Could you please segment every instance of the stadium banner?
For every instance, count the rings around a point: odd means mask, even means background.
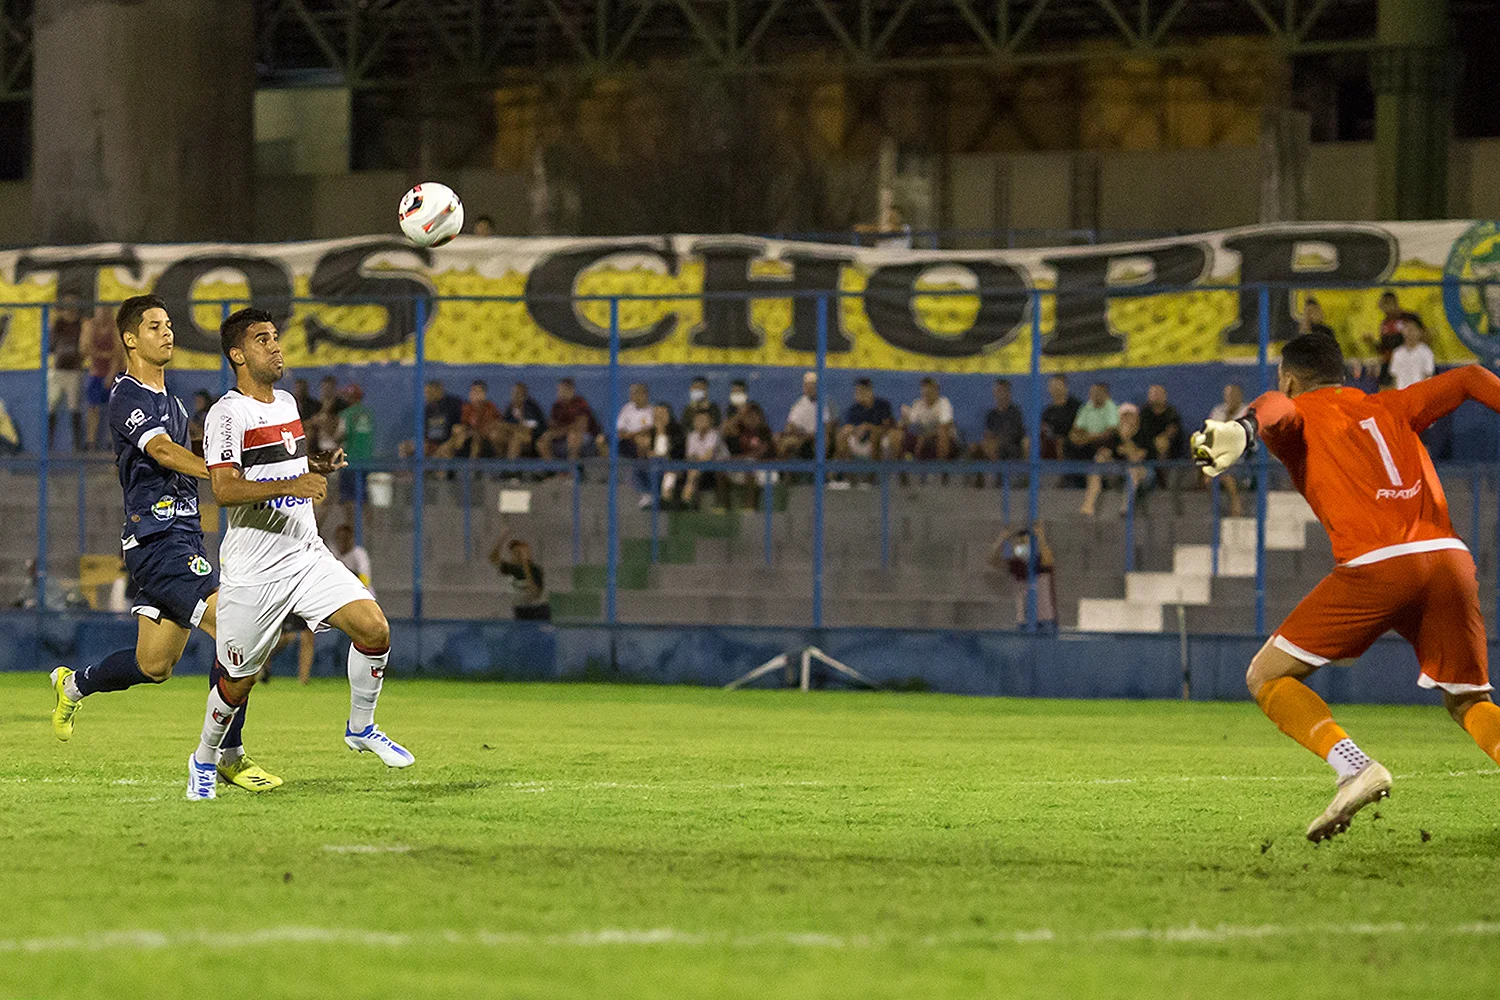
[[[1379,295],[1388,282],[1428,282],[1397,289],[1401,308],[1423,317],[1439,362],[1496,361],[1500,348],[1500,223],[1459,221],[1418,223],[1314,223],[1260,226],[1151,241],[1046,250],[928,251],[859,248],[734,236],[615,238],[460,238],[437,250],[422,250],[390,236],[285,244],[102,245],[0,252],[0,370],[36,369],[40,354],[40,311],[23,305],[69,299],[86,309],[150,289],[168,300],[177,333],[178,367],[217,368],[221,299],[268,309],[283,328],[287,362],[294,367],[413,361],[418,317],[425,321],[426,360],[449,364],[588,365],[608,362],[609,303],[573,297],[655,296],[619,304],[624,361],[631,364],[808,366],[815,351],[819,292],[842,293],[828,309],[829,365],[845,368],[963,373],[1016,373],[1029,370],[1032,289],[1058,292],[1042,299],[1043,364],[1048,371],[1128,368],[1253,359],[1258,335],[1260,282],[1270,283],[1271,330],[1277,341],[1292,335],[1305,296],[1316,295],[1348,354],[1369,358],[1380,323]],[[1157,284],[1185,291],[1138,294]],[[1490,279],[1485,287],[1457,283]]]

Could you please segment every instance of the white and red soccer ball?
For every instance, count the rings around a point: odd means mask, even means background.
[[[398,211],[398,220],[403,233],[416,245],[431,248],[441,246],[459,234],[463,227],[464,215],[462,202],[452,189],[440,183],[424,182],[413,187],[402,197]]]

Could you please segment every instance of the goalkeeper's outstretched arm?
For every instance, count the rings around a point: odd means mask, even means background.
[[[1202,429],[1191,436],[1191,450],[1195,461],[1210,477],[1219,475],[1256,449],[1258,439],[1263,439],[1275,449],[1279,441],[1300,433],[1300,415],[1289,397],[1279,391],[1270,391],[1257,398],[1240,418],[1227,421],[1208,420]]]

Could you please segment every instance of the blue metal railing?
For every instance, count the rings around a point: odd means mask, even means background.
[[[418,622],[424,617],[425,512],[428,474],[457,472],[463,475],[463,553],[473,558],[474,475],[511,472],[571,474],[572,561],[580,565],[584,559],[583,486],[586,472],[605,466],[607,514],[603,619],[610,624],[618,623],[622,535],[619,511],[621,475],[645,467],[654,485],[650,521],[650,559],[655,563],[661,556],[660,480],[664,473],[690,470],[756,473],[760,480],[765,565],[774,565],[774,476],[806,476],[812,483],[811,625],[824,626],[826,490],[830,475],[874,476],[880,488],[880,565],[889,569],[893,560],[891,475],[904,473],[1000,477],[1000,518],[1011,522],[1010,486],[1019,475],[1026,481],[1026,525],[1039,522],[1043,477],[1100,473],[1129,476],[1127,463],[1058,462],[1041,458],[1043,393],[1043,303],[1053,290],[1031,289],[1025,292],[1028,323],[1030,392],[1024,408],[1030,446],[1027,460],[1006,462],[840,462],[829,458],[827,437],[817,433],[811,460],[696,462],[622,457],[614,418],[623,403],[621,302],[637,300],[677,300],[683,295],[578,297],[575,301],[602,301],[608,304],[608,417],[604,422],[607,456],[588,460],[441,460],[428,457],[423,449],[427,303],[415,302],[416,336],[412,390],[414,455],[405,462],[362,462],[357,470],[353,525],[357,542],[365,539],[366,475],[378,471],[402,471],[412,475],[412,611]],[[49,550],[49,488],[55,470],[76,472],[79,552],[87,548],[87,466],[105,459],[63,456],[52,453],[47,406],[43,405],[36,439],[42,444],[35,458],[4,460],[0,466],[34,471],[37,476],[37,607],[45,609]],[[1272,467],[1262,447],[1251,465],[1255,480],[1255,602],[1253,632],[1264,635],[1267,628],[1266,522]],[[777,291],[780,298],[812,295],[816,300],[816,338],[812,362],[821,387],[829,367],[830,311],[845,293]],[[1271,387],[1271,291],[1294,284],[1257,285],[1257,371],[1262,392]],[[1469,482],[1471,546],[1479,556],[1485,483],[1496,472],[1496,464],[1478,463],[1461,467]],[[1039,545],[1031,544],[1025,598],[1025,629],[1038,629]],[[1137,512],[1134,491],[1127,491],[1124,513],[1125,571],[1136,569]],[[1217,577],[1221,568],[1221,494],[1218,480],[1210,488],[1212,528],[1211,571]],[[36,309],[41,323],[40,357],[50,355],[50,304],[0,304],[0,309]],[[1107,290],[1112,298],[1151,295],[1183,289],[1148,286]],[[48,400],[48,367],[37,369],[38,397]],[[1189,463],[1144,463],[1148,469],[1186,470]],[[1194,286],[1193,290],[1248,291],[1240,285]],[[1389,282],[1379,287],[1433,287],[1433,282]],[[226,361],[220,365],[219,386],[227,388],[231,375]],[[1497,618],[1500,614],[1500,558],[1496,558]],[[973,289],[923,295],[974,295]],[[223,315],[239,302],[219,302]],[[492,301],[488,296],[453,300]],[[1500,511],[1496,514],[1496,532],[1500,539]]]

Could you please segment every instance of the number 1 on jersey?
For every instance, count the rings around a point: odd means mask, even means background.
[[[1394,487],[1401,488],[1403,484],[1387,443],[1377,425],[1375,418],[1371,417],[1360,421],[1359,426],[1370,434],[1374,440],[1389,479]]]

